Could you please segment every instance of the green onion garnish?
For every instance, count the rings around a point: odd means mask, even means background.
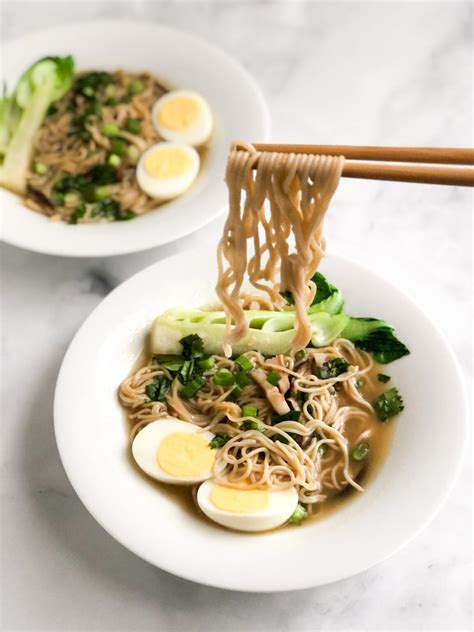
[[[222,447],[229,441],[230,437],[225,433],[221,433],[223,434],[218,434],[213,438],[209,444],[209,447],[213,449],[217,449]]]
[[[108,137],[112,137],[116,136],[120,133],[120,129],[119,128],[116,124],[112,123],[107,123],[102,129],[102,134]]]
[[[391,379],[390,376],[380,373],[378,374],[377,375],[377,379],[379,382],[386,383]]]
[[[307,353],[303,350],[299,350],[295,355],[296,362],[297,361],[299,361],[305,358],[306,354]]]
[[[215,364],[215,360],[211,355],[210,357],[202,359],[198,361],[198,366],[204,370],[208,370],[212,368]]]
[[[36,163],[35,163],[33,168],[34,172],[38,175],[44,175],[47,173],[49,169],[47,165],[43,163],[39,162],[38,162]]]
[[[286,421],[298,421],[300,417],[301,412],[297,410],[292,410],[287,413],[280,415],[273,416],[272,421],[272,425]]]
[[[196,376],[193,380],[189,381],[180,392],[181,396],[188,399],[194,396],[200,389],[205,383],[205,380],[200,376]]]
[[[90,86],[87,85],[82,88],[82,92],[85,96],[92,97],[96,94],[95,93],[94,89]]]
[[[369,446],[367,443],[363,442],[355,446],[352,451],[352,457],[357,461],[362,461],[367,455],[369,451]]]
[[[275,371],[271,371],[267,376],[267,382],[269,382],[272,386],[276,386],[279,382],[281,378],[281,374]]]
[[[240,366],[243,371],[248,372],[254,368],[253,364],[246,356],[242,355],[236,359],[235,362]]]
[[[258,415],[258,409],[254,406],[248,405],[244,405],[242,409],[242,417],[257,417]]]
[[[247,421],[242,424],[241,428],[245,431],[250,430],[255,430],[263,433],[265,430],[265,428],[260,422],[256,421]]]
[[[293,513],[290,517],[289,522],[290,524],[299,525],[300,525],[307,515],[306,509],[305,508],[302,504],[298,503]]]
[[[122,156],[125,149],[126,143],[122,140],[118,138],[113,138],[111,142],[111,153],[118,155],[118,156]]]
[[[132,164],[136,164],[140,156],[140,150],[134,145],[129,145],[127,149],[127,155],[128,161]]]
[[[133,118],[128,118],[126,122],[125,127],[127,131],[133,134],[137,134],[140,132],[141,122],[139,119]]]
[[[242,390],[239,386],[235,386],[233,390],[231,392],[228,397],[231,401],[236,401],[241,394]]]
[[[243,388],[251,383],[251,380],[246,372],[242,370],[238,370],[234,375],[235,380],[236,384],[242,388]]]
[[[119,167],[121,164],[121,160],[119,156],[115,154],[111,154],[108,159],[108,164],[114,167]]]
[[[235,381],[233,374],[229,370],[225,369],[220,369],[214,374],[213,378],[216,385],[221,386],[226,388],[234,385]]]
[[[135,95],[141,93],[143,90],[143,85],[141,81],[137,79],[131,80],[128,86],[128,90],[130,94]]]
[[[96,201],[104,200],[105,199],[111,196],[111,190],[110,186],[106,185],[103,186],[100,186],[95,188],[94,193],[94,197]]]

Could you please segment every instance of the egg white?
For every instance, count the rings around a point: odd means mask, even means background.
[[[181,143],[161,142],[155,144],[150,147],[141,155],[136,168],[136,173],[137,181],[141,189],[151,197],[160,200],[168,200],[174,198],[183,193],[190,187],[198,175],[200,166],[200,158],[198,153],[193,147]],[[161,151],[166,148],[177,148],[184,151],[190,157],[190,165],[188,169],[178,176],[174,177],[161,178],[157,178],[149,174],[145,168],[145,160],[150,154]]]
[[[215,522],[223,526],[240,531],[255,532],[273,529],[286,523],[294,511],[298,503],[298,495],[294,488],[276,491],[268,491],[270,500],[268,506],[258,511],[250,513],[239,513],[223,510],[215,506],[211,499],[213,487],[219,484],[213,479],[208,479],[200,486],[197,495],[197,503],[206,516]]]
[[[173,433],[198,433],[209,443],[215,436],[209,432],[201,432],[198,426],[171,417],[157,420],[151,423],[141,430],[134,439],[132,445],[132,454],[138,466],[148,475],[158,480],[166,483],[182,485],[199,483],[211,477],[212,473],[211,470],[204,472],[198,476],[174,476],[164,471],[160,466],[158,462],[157,456],[160,444],[166,437]]]
[[[202,145],[209,139],[212,132],[213,124],[213,117],[212,112],[207,102],[199,93],[188,90],[178,90],[169,92],[156,101],[152,109],[152,121],[156,131],[164,139],[170,141],[187,143],[196,147]],[[199,108],[199,114],[195,121],[187,128],[182,130],[173,130],[161,124],[158,119],[159,112],[163,105],[177,97],[186,97],[198,104]]]

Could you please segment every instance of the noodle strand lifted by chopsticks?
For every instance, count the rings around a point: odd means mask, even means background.
[[[231,354],[231,344],[241,339],[248,329],[240,296],[246,273],[252,286],[268,295],[273,309],[281,309],[284,304],[280,291],[291,292],[296,310],[295,324],[296,334],[292,343],[292,351],[305,348],[311,339],[311,328],[307,311],[315,295],[317,289],[311,279],[324,253],[325,245],[322,233],[324,216],[338,184],[344,162],[344,157],[258,152],[250,145],[239,145],[232,149],[227,163],[226,180],[229,191],[229,213],[218,248],[218,280],[216,291],[226,313],[226,356]],[[248,241],[253,242],[254,255],[248,256]],[[294,250],[290,252],[289,236],[294,236]],[[269,214],[265,204],[266,200],[269,205]],[[232,321],[235,325],[231,332]]]

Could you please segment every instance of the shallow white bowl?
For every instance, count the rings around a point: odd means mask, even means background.
[[[234,140],[243,139],[257,142],[268,140],[269,116],[263,96],[252,77],[235,61],[223,51],[188,33],[154,24],[114,20],[95,20],[90,22],[39,31],[11,42],[3,48],[3,77],[11,86],[32,62],[46,55],[73,54],[77,70],[98,69],[112,70],[122,68],[132,71],[149,71],[171,87],[194,89],[207,98],[215,118],[215,127],[210,147],[199,176],[189,192],[153,212],[131,221],[94,225],[69,225],[51,221],[46,217],[27,208],[19,197],[0,188],[2,238],[11,244],[34,251],[65,256],[107,256],[140,251],[169,242],[195,231],[216,217],[225,209],[227,194],[223,179],[229,145]]]
[[[227,531],[188,512],[143,479],[127,459],[127,440],[123,416],[117,400],[117,387],[133,366],[154,316],[172,306],[198,307],[212,299],[216,265],[214,254],[197,249],[160,262],[137,274],[110,294],[84,323],[67,352],[58,379],[55,401],[55,431],[60,454],[69,479],[86,507],[111,535],[142,558],[178,576],[217,587],[247,591],[277,591],[299,589],[324,584],[361,572],[397,551],[428,524],[443,503],[459,471],[465,439],[465,401],[459,367],[445,339],[409,297],[372,272],[346,259],[330,256],[323,261],[322,271],[344,292],[348,314],[381,317],[392,323],[412,354],[388,366],[388,371],[405,399],[405,410],[396,422],[394,442],[385,464],[365,492],[325,519],[296,527],[255,535]]]

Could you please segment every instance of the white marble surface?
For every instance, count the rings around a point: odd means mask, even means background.
[[[104,260],[70,260],[33,254],[6,246],[2,253],[3,379],[4,395],[2,433],[2,586],[4,630],[159,630],[163,632],[218,630],[373,630],[470,630],[471,586],[470,546],[471,514],[470,458],[465,460],[461,476],[443,510],[418,538],[393,558],[366,573],[326,587],[296,593],[252,595],[210,589],[175,578],[139,560],[107,535],[78,501],[61,467],[53,436],[52,409],[53,390],[61,359],[78,326],[111,288],[148,264],[192,243],[215,240],[222,221],[177,244],[142,254]],[[465,146],[472,142],[472,5],[465,3],[425,3],[193,2],[117,3],[100,0],[93,3],[4,2],[2,26],[4,40],[56,23],[101,16],[152,20],[181,27],[215,41],[239,59],[257,77],[271,105],[274,140],[284,141]],[[412,295],[450,339],[468,379],[471,374],[470,351],[471,192],[463,189],[366,182],[342,182],[326,225],[329,247],[374,267]]]

